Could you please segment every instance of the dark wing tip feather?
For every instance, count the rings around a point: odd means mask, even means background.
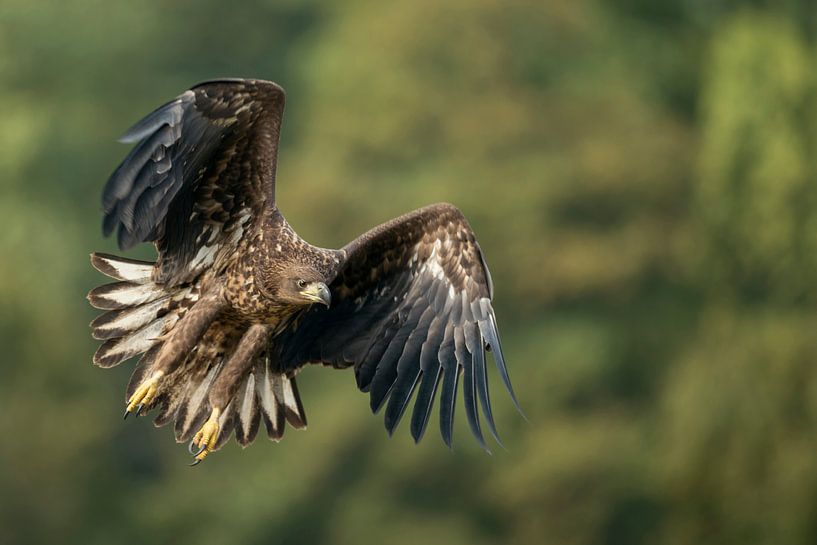
[[[502,379],[504,385],[515,407],[524,420],[528,421],[527,417],[522,409],[511,383],[501,345],[496,319],[494,313],[490,312],[488,316],[489,320],[487,326],[483,332],[490,347],[498,370]]]
[[[400,422],[418,382],[420,375],[419,368],[413,373],[406,373],[398,378],[389,399],[389,403],[386,410],[384,421],[387,432],[391,436],[399,423]]]
[[[396,364],[397,372],[397,378],[394,384],[385,416],[385,424],[390,436],[398,425],[408,405],[422,374],[420,363],[422,348],[427,339],[428,329],[434,317],[434,312],[428,307],[421,313],[416,326],[408,324],[413,329]]]
[[[110,211],[104,213],[102,229],[103,236],[107,237],[111,235],[118,224],[118,204]]]
[[[423,372],[413,411],[411,423],[411,433],[415,443],[419,443],[423,436],[427,427],[433,404],[438,384],[442,375],[442,367],[437,365],[436,369]]]
[[[131,249],[135,246],[140,242],[141,242],[134,233],[127,230],[124,225],[120,225],[117,232],[117,245],[122,251],[126,251]]]
[[[435,311],[435,316],[429,327],[427,339],[422,346],[419,358],[419,364],[421,373],[411,421],[410,430],[415,443],[419,442],[425,431],[442,371],[439,359],[439,352],[444,339],[447,328],[445,316],[440,314],[444,306],[436,306]]]
[[[370,394],[370,408],[373,414],[378,414],[383,407],[390,394],[393,382],[389,386],[379,390],[377,392],[373,391]]]
[[[411,333],[411,327],[401,327],[393,336],[390,342],[380,358],[373,378],[371,382],[370,405],[374,413],[379,412],[386,400],[390,396],[398,378],[397,362]],[[416,312],[423,310],[416,305],[404,322],[414,323],[417,319]]]
[[[444,372],[442,390],[440,398],[440,429],[443,442],[447,445],[449,449],[453,449],[453,425],[459,377],[460,373],[455,361],[452,365],[444,366]]]
[[[477,405],[476,392],[476,384],[474,359],[474,355],[469,353],[467,344],[471,344],[468,339],[472,339],[474,332],[474,324],[468,321],[462,331],[458,328],[456,332],[455,340],[457,351],[457,358],[463,369],[463,399],[467,420],[472,433],[483,450],[490,452],[484,439],[481,429]]]
[[[157,108],[151,113],[131,126],[117,141],[124,144],[133,143],[142,140],[164,125],[177,125],[181,120],[183,109],[182,103],[192,101],[194,93],[190,90]]]
[[[504,446],[499,436],[493,416],[488,386],[485,356],[481,335],[476,335],[479,337],[473,353],[474,372],[475,378],[475,385],[482,410],[484,416],[491,434],[499,445],[504,449]]]

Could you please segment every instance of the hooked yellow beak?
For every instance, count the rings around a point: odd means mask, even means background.
[[[314,303],[319,303],[323,304],[328,308],[331,302],[331,293],[326,284],[322,282],[312,282],[306,287],[300,293],[304,298]]]

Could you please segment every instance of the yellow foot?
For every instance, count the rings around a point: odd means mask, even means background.
[[[190,445],[189,450],[194,456],[194,462],[190,465],[196,465],[202,461],[207,455],[215,449],[220,429],[218,422],[220,414],[220,409],[213,409],[209,418],[195,435]],[[199,448],[196,452],[192,451],[194,446]]]
[[[125,419],[130,413],[135,411],[136,415],[138,416],[142,408],[150,405],[157,395],[159,382],[164,374],[162,371],[156,371],[150,378],[140,384],[132,395],[128,400],[124,417]]]

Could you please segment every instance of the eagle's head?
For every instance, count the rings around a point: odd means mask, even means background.
[[[279,302],[295,306],[307,306],[315,303],[319,303],[329,307],[331,302],[331,293],[322,272],[308,265],[293,264],[283,268],[277,277],[270,295]]]

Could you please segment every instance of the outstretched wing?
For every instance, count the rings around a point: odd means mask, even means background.
[[[104,221],[102,230],[106,236],[117,230],[119,248],[127,249],[140,242],[154,241],[158,249],[157,281],[173,284],[189,281],[214,262],[219,252],[240,240],[242,233],[255,218],[259,218],[264,207],[274,205],[274,186],[278,143],[285,98],[283,89],[274,83],[257,80],[219,80],[199,84],[153,112],[135,125],[120,139],[124,143],[139,142],[107,181],[103,194]]]
[[[330,288],[332,292],[331,309],[312,307],[290,331],[278,340],[280,363],[286,368],[295,368],[307,362],[321,362],[338,367],[354,366],[359,389],[370,392],[372,410],[376,412],[388,401],[385,413],[385,426],[391,434],[399,422],[415,389],[417,393],[411,420],[411,432],[416,442],[420,440],[426,428],[438,385],[442,382],[440,397],[440,423],[443,440],[451,447],[453,419],[459,378],[462,373],[465,410],[471,429],[481,445],[485,448],[477,406],[478,399],[491,432],[498,441],[488,391],[485,349],[492,351],[501,377],[515,404],[519,408],[508,377],[491,302],[492,288],[489,272],[469,224],[458,209],[449,204],[438,204],[421,209],[374,228],[345,247],[346,258]]]

